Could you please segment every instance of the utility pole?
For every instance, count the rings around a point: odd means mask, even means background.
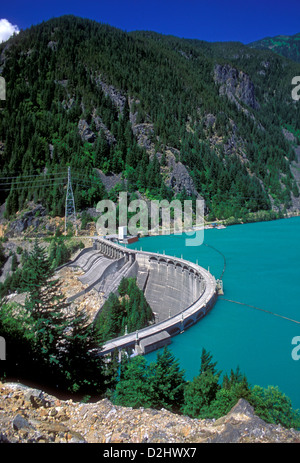
[[[73,225],[75,229],[75,234],[77,235],[76,213],[75,208],[75,203],[74,198],[71,181],[71,170],[69,166],[68,169],[68,180],[66,197],[65,210],[65,234],[67,231],[67,222],[70,221]]]

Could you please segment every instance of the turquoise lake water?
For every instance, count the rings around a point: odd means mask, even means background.
[[[146,237],[127,247],[166,254],[183,258],[196,263],[209,270],[217,279],[221,276],[224,266],[224,258],[217,250],[225,256],[226,265],[223,277],[224,289],[224,298],[249,304],[300,322],[300,217],[275,221],[232,226],[225,229],[210,229],[204,231],[204,243],[200,246],[185,246],[186,235]],[[291,399],[294,408],[300,408],[300,361],[292,360],[292,351],[296,346],[291,344],[293,338],[300,335],[300,324],[245,306],[223,300],[221,295],[212,311],[196,325],[172,339],[172,343],[169,347],[186,373],[186,379],[191,379],[199,373],[201,352],[203,347],[212,354],[219,370],[227,374],[238,365],[252,386],[257,384],[263,387],[270,385],[276,386]],[[149,362],[156,359],[157,351],[146,356]]]

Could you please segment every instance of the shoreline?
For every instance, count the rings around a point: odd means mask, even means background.
[[[225,219],[217,220],[209,222],[205,222],[204,226],[196,225],[191,228],[193,229],[182,230],[179,234],[194,232],[203,230],[214,229],[221,229],[226,228],[230,226],[241,225],[252,223],[260,223],[292,218],[296,217],[300,217],[300,209],[299,211],[286,213],[286,214],[278,212],[272,211],[266,211],[266,215],[263,215],[260,217],[255,216],[251,217],[246,221],[242,221],[242,219],[235,219],[231,222],[228,222],[229,219]],[[143,234],[143,232],[139,233],[138,236],[139,238],[143,238],[155,236],[161,236],[174,235],[175,233],[173,229],[162,229],[157,232],[150,232]],[[276,215],[278,216],[272,216],[272,213]],[[278,214],[283,214],[279,216]]]
[[[204,221],[204,225],[195,225],[191,228],[177,232],[177,234],[189,233],[203,230],[214,229],[221,229],[236,225],[243,225],[251,223],[267,222],[272,221],[297,217],[300,217],[300,210],[285,213],[281,212],[271,211],[260,211],[256,213],[249,213],[253,214],[245,220],[239,218],[221,219],[217,219],[213,221]],[[173,228],[169,229],[160,229],[157,231],[141,231],[137,233],[138,238],[143,238],[155,236],[164,236],[176,234]],[[30,241],[36,238],[39,238],[43,240],[50,240],[55,237],[55,235],[39,236],[33,234],[31,235],[15,237],[17,236],[6,237],[2,237],[2,241],[19,241],[23,242],[28,240]],[[69,237],[75,239],[89,240],[94,238],[96,234],[90,235],[83,234],[77,233],[79,234]]]

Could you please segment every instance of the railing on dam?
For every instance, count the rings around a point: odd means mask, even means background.
[[[180,333],[200,320],[213,307],[217,297],[216,284],[215,278],[205,269],[198,265],[180,258],[139,250],[134,250],[126,248],[105,238],[94,237],[94,249],[104,250],[112,255],[120,256],[120,252],[128,260],[141,262],[144,264],[148,262],[163,262],[176,266],[188,272],[190,278],[199,278],[202,283],[201,290],[196,299],[185,308],[169,318],[132,333],[107,341],[102,347],[101,354],[112,353],[115,349],[120,350],[128,348],[135,350],[135,352],[141,353],[138,348],[140,341],[144,340],[159,333],[167,333],[169,337]]]

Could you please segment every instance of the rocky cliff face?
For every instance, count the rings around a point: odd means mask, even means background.
[[[186,192],[189,196],[194,195],[199,198],[200,196],[196,189],[193,181],[187,169],[184,164],[176,159],[180,159],[180,151],[174,148],[166,147],[165,151],[167,164],[166,175],[165,182],[168,187],[171,187],[175,194],[180,193],[185,189]]]
[[[219,91],[220,95],[225,95],[239,107],[240,106],[239,102],[243,103],[253,109],[259,109],[259,105],[255,98],[254,86],[252,82],[247,74],[234,68],[229,65],[223,65],[217,64],[214,69],[214,79],[216,83],[220,84]]]
[[[135,443],[179,443],[183,444],[200,443],[300,443],[300,432],[283,428],[279,425],[271,425],[266,423],[254,414],[253,408],[242,398],[227,415],[217,420],[200,420],[174,414],[166,410],[136,409],[115,406],[107,399],[101,400],[96,403],[77,403],[70,400],[62,401],[39,390],[30,388],[14,383],[0,383],[0,442],[5,443]]]

